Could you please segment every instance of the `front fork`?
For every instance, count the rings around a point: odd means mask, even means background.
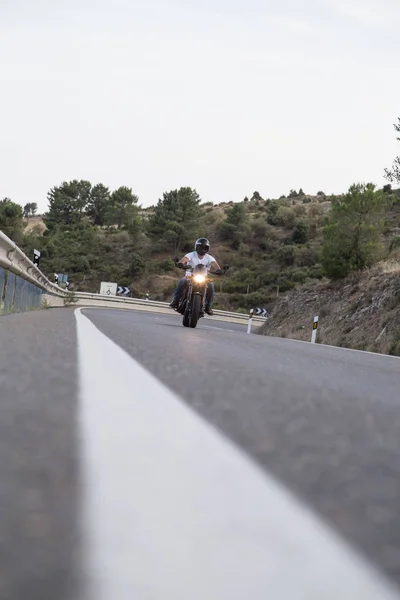
[[[183,298],[182,305],[182,311],[181,309],[182,314],[185,312],[188,300],[194,295],[194,293],[200,293],[202,297],[202,302],[201,309],[203,313],[204,311],[206,298],[207,288],[206,284],[202,290],[195,289],[197,291],[193,292],[193,285],[191,281],[189,281],[189,283],[185,297]]]

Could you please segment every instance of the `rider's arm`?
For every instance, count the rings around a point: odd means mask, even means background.
[[[176,264],[179,265],[183,265],[189,262],[191,260],[186,256],[185,256]]]
[[[211,264],[210,266],[211,268],[211,272],[213,272],[217,270],[221,270],[221,268],[215,259]]]

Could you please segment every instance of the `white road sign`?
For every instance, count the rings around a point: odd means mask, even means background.
[[[117,288],[118,284],[117,283],[107,282],[101,282],[100,289],[100,294],[102,295],[111,296],[115,296],[117,292]]]

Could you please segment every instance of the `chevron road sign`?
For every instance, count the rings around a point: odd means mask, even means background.
[[[256,315],[265,318],[267,317],[269,310],[265,308],[256,308],[255,311]]]
[[[130,288],[123,286],[118,285],[117,289],[117,293],[118,295],[129,296],[131,292]]]

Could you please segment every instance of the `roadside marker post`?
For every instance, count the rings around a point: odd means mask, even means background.
[[[315,343],[316,341],[317,332],[318,326],[319,317],[317,316],[314,317],[314,318],[312,334],[311,341],[311,343]]]
[[[39,264],[41,255],[41,252],[35,249],[34,250],[33,252],[34,254],[33,262],[35,266],[39,268]]]
[[[251,309],[249,313],[249,319],[248,323],[247,334],[249,334],[251,333],[252,321],[254,310],[255,309]]]

